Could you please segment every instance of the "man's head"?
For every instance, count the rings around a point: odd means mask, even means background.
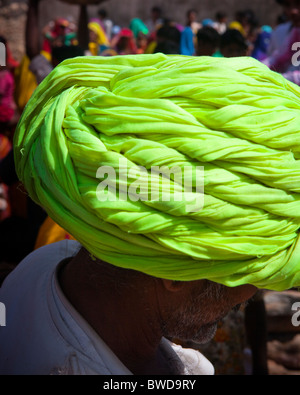
[[[152,19],[154,22],[161,18],[162,16],[162,9],[160,7],[156,6],[155,6],[151,8],[151,15]]]
[[[71,45],[67,46],[68,45],[64,45],[62,46],[54,47],[52,50],[52,65],[55,67],[62,62],[67,59],[75,58],[76,57],[80,57],[84,55],[83,51],[79,46],[75,45]]]
[[[198,14],[196,9],[189,9],[186,14],[188,24],[190,25],[191,24],[197,20],[197,14]]]
[[[287,16],[288,19],[292,22],[295,27],[300,27],[300,0],[277,0],[277,1],[283,8],[284,12]]]
[[[178,281],[208,280],[231,287],[250,284],[256,287],[280,290],[300,285],[299,198],[300,171],[298,164],[300,155],[299,130],[300,90],[253,58],[246,57],[220,58],[155,54],[142,56],[92,57],[68,59],[57,67],[38,88],[25,109],[15,134],[14,147],[16,170],[31,197],[44,208],[53,219],[95,256],[111,264],[142,272],[155,277]]]
[[[216,21],[220,23],[226,23],[228,18],[228,17],[227,13],[222,11],[218,11],[215,16]]]
[[[98,15],[99,16],[101,20],[105,20],[108,16],[108,13],[106,9],[101,8],[100,10],[99,8]]]
[[[212,27],[210,26],[206,26],[198,30],[197,35],[197,55],[200,56],[211,56],[216,52],[219,47],[220,43],[220,36],[218,32]]]
[[[248,47],[248,45],[245,39],[241,33],[238,30],[234,29],[229,29],[221,36],[220,41],[220,51],[224,57],[235,57],[246,56]]]
[[[205,280],[201,280],[190,282],[174,282],[166,280],[162,280],[167,291],[165,298],[165,302],[168,307],[162,325],[162,332],[165,337],[179,339],[183,341],[190,341],[200,344],[204,344],[210,341],[214,336],[216,332],[218,323],[233,309],[238,309],[240,305],[246,302],[256,293],[257,289],[250,285],[246,285],[234,288],[230,288],[220,284]]]
[[[131,314],[137,318],[131,322],[134,326],[139,319],[142,323],[148,317],[153,324],[152,330],[167,338],[204,344],[208,342],[214,337],[218,323],[233,309],[238,309],[240,305],[246,302],[258,291],[254,286],[248,285],[232,288],[206,280],[190,281],[173,281],[150,276],[138,271],[118,267],[99,260],[92,260],[87,251],[83,249],[80,258],[86,261],[78,262],[82,269],[82,275],[74,281],[87,280],[89,291],[99,295],[97,299],[104,299],[106,304],[116,312],[120,309],[126,310],[126,306],[130,306]],[[145,317],[140,316],[145,313]]]
[[[160,52],[167,54],[179,54],[180,52],[180,33],[178,29],[176,27],[169,23],[164,23],[157,31],[156,35],[157,37],[157,44],[154,51],[155,53]]]

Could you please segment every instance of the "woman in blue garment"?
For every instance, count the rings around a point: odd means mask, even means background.
[[[187,12],[187,22],[186,26],[182,32],[181,34],[180,49],[180,53],[183,55],[187,55],[191,56],[195,55],[195,39],[197,31],[201,28],[201,24],[197,23],[196,21],[197,15],[197,11],[193,9],[192,9]]]

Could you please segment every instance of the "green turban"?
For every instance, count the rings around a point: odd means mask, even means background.
[[[107,57],[81,57],[64,61],[38,87],[24,111],[15,134],[14,149],[17,174],[33,200],[45,208],[51,218],[71,234],[95,257],[114,265],[140,271],[156,277],[182,281],[206,279],[232,287],[247,284],[278,291],[300,286],[300,89],[256,60],[249,58],[222,58],[174,56],[156,54]],[[204,169],[203,173],[190,172],[188,188],[171,174],[169,178],[155,171],[150,183],[160,197],[152,198],[145,188],[151,168],[157,168]],[[203,203],[197,211],[185,209],[191,197],[202,196]],[[124,194],[138,179],[139,186],[132,196]],[[185,188],[189,190],[180,201],[173,197]],[[161,199],[168,182],[171,199]],[[131,170],[130,176],[124,178],[124,168]],[[202,176],[203,189],[196,184]],[[110,173],[106,169],[114,169],[115,177]]]

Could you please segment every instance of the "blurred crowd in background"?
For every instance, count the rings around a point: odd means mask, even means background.
[[[143,20],[135,15],[126,26],[117,26],[105,8],[99,6],[98,12],[91,19],[87,6],[81,6],[78,21],[71,20],[61,15],[47,24],[41,31],[39,27],[39,0],[29,0],[25,33],[26,49],[21,63],[15,60],[9,47],[5,33],[0,31],[0,41],[6,45],[6,66],[1,65],[0,76],[0,248],[3,278],[8,270],[36,247],[60,238],[71,237],[58,227],[56,230],[58,235],[52,236],[53,232],[41,237],[42,225],[54,226],[41,208],[37,207],[26,195],[19,183],[14,169],[12,145],[14,131],[24,108],[38,84],[63,60],[77,56],[105,56],[151,54],[159,52],[171,55],[229,57],[250,56],[265,64],[272,69],[282,74],[291,81],[300,84],[299,66],[291,61],[293,54],[291,49],[292,43],[300,41],[300,3],[292,0],[277,0],[282,6],[282,13],[278,17],[275,26],[264,25],[257,17],[254,11],[250,9],[237,11],[234,20],[230,20],[224,11],[217,12],[214,19],[205,18],[199,21],[197,9],[186,10],[186,24],[182,25],[169,18],[160,7],[155,6],[149,9],[149,19]]]
[[[282,11],[274,26],[264,25],[263,21],[259,21],[254,11],[250,9],[237,11],[234,20],[229,20],[226,12],[220,11],[216,13],[215,18],[199,20],[197,9],[186,10],[186,24],[182,25],[169,18],[160,7],[154,7],[149,10],[149,19],[143,20],[136,16],[129,21],[127,26],[118,26],[104,8],[99,8],[98,13],[89,19],[86,6],[81,6],[79,21],[70,20],[61,15],[46,25],[40,33],[39,26],[38,0],[29,0],[26,30],[26,52],[21,62],[15,60],[10,50],[5,32],[1,32],[0,42],[5,43],[6,53],[6,65],[0,65],[0,286],[6,276],[28,253],[41,246],[59,240],[72,237],[51,220],[41,208],[34,204],[22,188],[15,172],[12,146],[14,131],[24,108],[38,84],[63,60],[78,56],[94,56],[139,55],[159,52],[170,55],[229,57],[251,56],[300,86],[300,70],[298,62],[292,62],[292,58],[296,51],[292,49],[293,43],[300,42],[300,2],[287,0],[277,0],[282,6]]]

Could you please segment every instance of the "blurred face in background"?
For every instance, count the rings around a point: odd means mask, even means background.
[[[139,33],[137,39],[137,46],[139,49],[146,50],[148,44],[148,40],[146,35],[142,33]]]
[[[151,15],[152,19],[154,22],[161,18],[161,10],[158,8],[153,8],[151,12]]]
[[[300,27],[300,0],[284,0],[283,5],[284,11],[288,18],[293,24],[296,27]]]
[[[190,10],[187,15],[188,22],[191,23],[195,22],[197,18],[197,14],[195,10]]]
[[[98,36],[96,32],[90,29],[89,30],[89,41],[93,43],[97,43],[98,41]]]

